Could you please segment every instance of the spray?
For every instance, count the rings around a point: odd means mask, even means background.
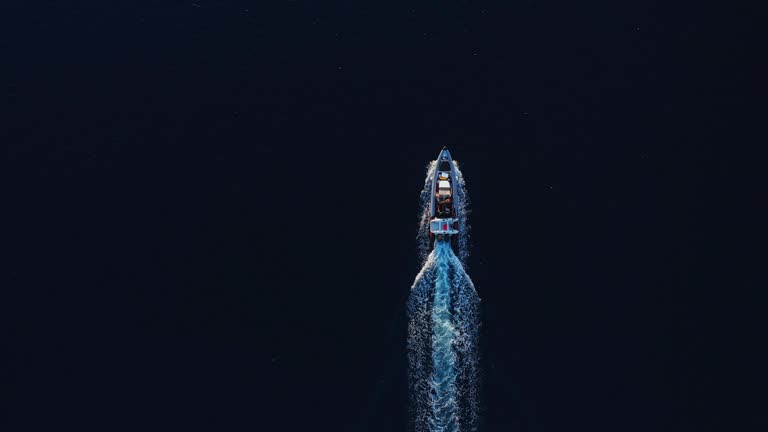
[[[411,395],[411,427],[416,432],[449,432],[476,431],[478,427],[478,354],[479,298],[472,282],[465,270],[464,264],[468,255],[467,246],[467,196],[463,178],[454,160],[457,176],[454,197],[459,216],[459,231],[456,253],[448,240],[436,240],[430,252],[429,224],[432,183],[436,165],[434,160],[427,168],[427,178],[421,198],[423,208],[418,238],[423,266],[412,286],[408,304],[409,322],[408,331],[409,384]]]

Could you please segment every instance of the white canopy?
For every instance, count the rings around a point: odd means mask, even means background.
[[[445,180],[440,180],[438,183],[439,194],[444,195],[451,195],[451,186],[449,181]]]

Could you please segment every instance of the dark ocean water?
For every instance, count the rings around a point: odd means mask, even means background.
[[[2,295],[2,431],[113,430],[401,431],[407,428],[406,298],[417,269],[419,197],[425,164],[446,144],[471,182],[472,204],[469,272],[481,295],[482,423],[486,431],[764,431],[761,285],[759,266],[761,105],[757,92],[762,75],[756,3],[541,1],[399,2],[201,1],[7,2],[0,4],[0,97],[5,226]]]

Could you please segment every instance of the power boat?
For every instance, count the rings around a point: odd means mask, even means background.
[[[456,191],[458,187],[458,180],[455,166],[448,150],[444,147],[439,154],[432,181],[432,192],[429,223],[430,237],[432,245],[437,241],[451,241],[452,245],[456,245],[459,232],[459,209],[456,203]]]

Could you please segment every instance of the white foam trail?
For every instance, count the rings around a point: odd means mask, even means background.
[[[454,252],[449,241],[438,241],[431,252],[427,251],[430,242],[428,234],[429,208],[431,197],[431,181],[436,165],[434,161],[428,167],[422,199],[423,208],[419,236],[423,265],[413,284],[408,304],[409,321],[408,332],[408,349],[411,399],[412,429],[417,432],[449,432],[476,431],[478,427],[478,407],[479,370],[478,361],[479,297],[471,280],[465,271],[463,263],[467,256],[466,215],[467,200],[463,177],[457,167],[458,183],[455,203],[459,207],[461,236],[458,243],[459,257]]]

